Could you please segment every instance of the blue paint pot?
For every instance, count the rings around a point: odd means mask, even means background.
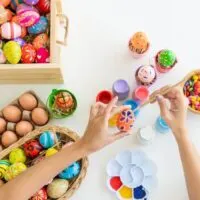
[[[163,119],[159,116],[156,121],[155,126],[156,131],[160,133],[168,133],[170,130],[170,128],[164,120],[165,119]]]
[[[140,186],[136,188],[134,188],[134,199],[142,199],[146,198],[147,194],[144,188],[142,187],[144,186]]]
[[[138,109],[138,106],[141,104],[137,101],[132,99],[130,99],[126,100],[123,104],[124,105],[130,105],[132,110],[134,111],[137,107]],[[134,113],[135,117],[137,117],[139,113],[139,110],[136,110]]]

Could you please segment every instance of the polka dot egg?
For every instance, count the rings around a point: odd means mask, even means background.
[[[57,140],[58,139],[56,134],[52,132],[48,131],[43,132],[40,136],[39,141],[42,146],[46,149],[51,148],[54,144],[55,146],[55,144]]]
[[[46,31],[48,26],[48,21],[46,17],[42,16],[41,16],[38,22],[28,28],[28,32],[31,34],[38,34],[42,33]]]
[[[28,44],[27,44],[23,46],[22,49],[22,54],[21,59],[22,63],[33,63],[35,61],[36,55],[36,51],[34,47],[32,46],[34,45]]]
[[[50,57],[48,49],[44,48],[39,48],[36,53],[36,63],[49,63],[49,55]]]

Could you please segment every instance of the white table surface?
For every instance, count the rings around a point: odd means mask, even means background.
[[[65,85],[0,85],[1,97],[0,105],[3,106],[24,91],[31,89],[35,90],[45,102],[52,88],[66,88],[74,92],[78,98],[79,106],[77,111],[73,117],[68,119],[55,121],[53,123],[59,125],[69,127],[82,135],[86,126],[90,105],[94,102],[97,92],[103,89],[110,89],[114,81],[119,78],[125,79],[130,83],[131,88],[135,88],[134,72],[140,65],[147,64],[157,51],[163,48],[168,48],[174,50],[179,58],[179,62],[177,66],[172,72],[160,77],[154,87],[157,88],[169,83],[175,83],[185,76],[189,71],[199,67],[199,58],[200,30],[198,27],[200,15],[199,11],[198,0],[185,1],[179,0],[170,0],[166,1],[154,0],[148,1],[142,0],[138,1],[128,0],[124,1],[120,0],[103,0],[99,1],[95,0],[65,0],[63,5],[64,13],[67,14],[70,20],[70,26],[68,42],[68,48],[63,48],[62,55],[62,59],[64,66]],[[184,200],[188,199],[177,147],[172,134],[158,135],[152,145],[146,146],[142,146],[135,140],[135,133],[138,128],[150,124],[154,124],[156,118],[159,114],[158,105],[149,105],[142,110],[136,123],[133,135],[115,143],[90,157],[90,164],[86,178],[80,188],[72,198],[72,200],[112,200],[116,199],[115,195],[110,192],[106,187],[106,178],[105,167],[108,161],[119,152],[126,149],[132,149],[141,148],[157,163],[159,184],[157,189],[153,192],[151,200]],[[134,60],[127,47],[128,41],[131,35],[135,32],[141,30],[146,31],[152,43],[152,47],[149,55],[139,60]],[[188,112],[188,125],[191,136],[197,147],[200,146],[200,135],[199,116]]]

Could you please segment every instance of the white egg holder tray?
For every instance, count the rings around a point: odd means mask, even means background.
[[[132,151],[127,150],[118,154],[115,158],[110,160],[107,165],[106,171],[108,176],[107,183],[108,188],[113,192],[114,192],[119,200],[133,200],[137,199],[141,200],[145,200],[149,199],[149,195],[152,191],[157,185],[158,181],[156,176],[157,172],[157,166],[152,160],[148,159],[147,155],[143,152],[138,150]],[[120,178],[122,185],[117,189],[112,187],[110,183],[110,182],[113,177],[117,177]],[[129,188],[132,192],[131,198],[129,197],[126,198],[121,196],[120,192],[123,187]]]

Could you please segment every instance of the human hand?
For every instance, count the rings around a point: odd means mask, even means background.
[[[176,139],[179,139],[182,135],[183,134],[187,133],[186,128],[186,120],[188,103],[188,99],[184,96],[183,91],[181,87],[175,87],[177,88],[172,88],[170,92],[167,93],[164,97],[160,95],[157,96],[157,100],[159,104],[160,108],[161,116],[171,128],[174,134]],[[169,106],[167,101],[169,101],[170,105]]]
[[[123,138],[123,137],[128,135],[131,133],[125,132],[118,132],[112,135],[111,136],[108,132],[108,123],[109,119],[115,111],[116,108],[118,112],[130,106],[122,106],[118,108],[117,109],[116,105],[118,98],[116,97],[107,105],[106,105],[100,102],[95,103],[91,108],[89,122],[86,130],[84,135],[81,140],[81,143],[86,149],[88,153],[92,153],[99,150],[108,145],[119,139]]]

